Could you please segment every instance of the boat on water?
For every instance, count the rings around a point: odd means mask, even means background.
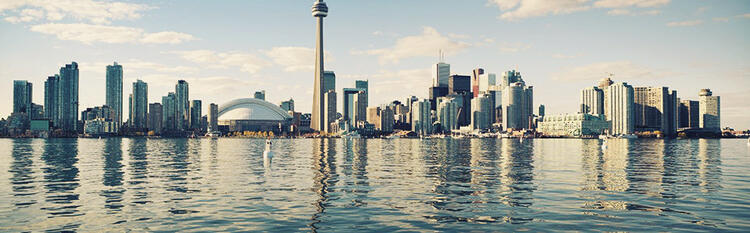
[[[617,138],[626,139],[637,139],[638,137],[637,135],[631,134],[621,134],[623,135],[618,135]]]
[[[264,147],[263,157],[264,165],[265,167],[269,167],[273,158],[274,154],[271,149],[272,143],[270,139],[267,139],[265,143],[265,149]]]

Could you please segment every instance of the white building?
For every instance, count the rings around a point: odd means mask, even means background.
[[[431,103],[429,99],[423,99],[423,100],[416,102],[415,101],[411,107],[412,121],[412,131],[420,135],[427,135],[431,134],[432,130],[431,109]]]
[[[624,82],[620,82],[608,87],[607,98],[608,103],[606,104],[609,108],[608,112],[611,114],[606,119],[611,121],[611,134],[615,135],[630,134],[634,133],[634,111],[633,107],[634,101],[634,91],[633,87]]]
[[[493,97],[488,94],[482,94],[471,100],[471,108],[472,112],[471,117],[471,123],[472,129],[489,129],[492,124],[491,114],[494,109],[492,102]]]
[[[457,116],[458,118],[458,103],[454,98],[446,97],[438,98],[438,103],[437,112],[438,120],[442,127],[443,132],[450,132],[458,129]]]
[[[593,115],[585,113],[579,113],[577,114],[563,114],[540,117],[538,124],[537,131],[542,134],[548,136],[572,137],[593,136],[598,135],[603,133],[609,129],[609,123],[605,120],[604,115]]]
[[[710,89],[702,89],[699,94],[699,126],[704,129],[714,131],[721,131],[720,120],[720,96],[713,96]]]

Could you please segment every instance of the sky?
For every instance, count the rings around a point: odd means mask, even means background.
[[[333,70],[337,76],[336,89],[353,87],[356,79],[370,80],[370,106],[384,104],[414,95],[426,99],[432,80],[430,67],[439,61],[438,51],[442,50],[452,73],[469,75],[474,68],[481,67],[487,72],[499,74],[510,69],[519,70],[527,84],[534,86],[534,104],[544,104],[548,114],[577,112],[581,90],[612,73],[614,81],[639,86],[665,86],[677,91],[681,99],[697,100],[700,88],[709,88],[721,98],[721,127],[750,128],[750,6],[747,0],[438,0],[385,0],[373,1],[327,0],[329,13],[325,20],[326,70]],[[78,62],[80,70],[80,109],[105,104],[105,66],[116,61],[124,67],[124,108],[134,80],[141,79],[149,84],[149,102],[159,102],[182,78],[190,83],[190,98],[203,100],[204,113],[209,103],[222,104],[233,99],[251,97],[256,90],[266,90],[266,100],[275,103],[294,98],[297,111],[309,112],[311,108],[314,71],[315,20],[311,15],[312,0],[190,1],[0,0],[0,100],[0,116],[7,117],[12,110],[12,80],[27,80],[33,83],[34,103],[43,104],[44,80],[72,61]]]

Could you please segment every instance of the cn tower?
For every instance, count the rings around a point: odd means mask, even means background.
[[[323,114],[327,113],[324,103],[322,102],[324,93],[322,92],[323,82],[324,63],[323,40],[323,18],[327,16],[328,10],[326,3],[322,0],[317,0],[312,7],[312,16],[317,18],[316,43],[315,56],[315,78],[313,98],[313,106],[312,110],[311,123],[310,127],[314,130],[319,131],[326,129]]]

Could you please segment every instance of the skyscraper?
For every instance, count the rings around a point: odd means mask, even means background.
[[[471,125],[473,129],[489,129],[492,124],[491,113],[494,109],[491,99],[492,97],[488,94],[483,94],[472,99],[471,103],[472,105],[471,121]]]
[[[635,121],[634,116],[634,88],[626,83],[621,82],[608,86],[607,97],[608,104],[606,104],[609,108],[609,119],[611,122],[611,129],[610,133],[614,135],[631,134],[634,132],[634,125]]]
[[[686,100],[682,100],[681,103],[679,113],[680,111],[679,122],[680,120],[679,128],[700,128],[699,123],[699,101]]]
[[[60,68],[60,74],[58,95],[57,100],[58,106],[58,120],[59,128],[67,132],[78,132],[79,83],[79,70],[76,62],[72,62],[71,64],[67,64],[63,67]]]
[[[519,71],[513,70],[509,70],[511,71],[504,72],[502,77],[501,78],[500,84],[504,87],[506,87],[516,82],[523,81]]]
[[[411,107],[412,121],[412,131],[420,135],[428,135],[432,133],[432,126],[430,100],[425,99],[420,101],[416,102],[415,101]]]
[[[361,104],[365,104],[358,98],[365,97],[362,95],[357,95],[361,92],[365,92],[363,89],[355,88],[343,88],[343,94],[342,98],[343,102],[342,104],[343,108],[343,112],[342,116],[343,120],[348,121],[350,126],[356,126],[357,120],[358,122],[357,114],[362,111],[366,112],[366,108],[364,109],[359,109],[360,106],[364,106]],[[361,115],[359,120],[363,120],[361,118]]]
[[[361,89],[364,90],[364,102],[365,110],[369,105],[369,89],[368,85],[369,81],[367,80],[356,80],[355,83],[355,88]]]
[[[148,118],[148,84],[140,80],[135,81],[133,84],[133,92],[131,96],[132,99],[130,105],[130,116],[129,121],[132,127],[138,130],[143,130],[148,129],[147,116]]]
[[[190,104],[190,120],[189,118],[190,125],[190,129],[193,130],[200,129],[202,128],[202,124],[201,120],[202,116],[202,101],[200,100],[192,100]]]
[[[208,121],[208,132],[210,133],[214,133],[219,131],[218,126],[218,105],[214,103],[209,104]]]
[[[699,123],[700,127],[706,130],[717,132],[721,132],[720,111],[720,96],[713,96],[710,89],[702,89],[699,93]]]
[[[676,91],[671,91],[666,87],[634,87],[634,127],[636,132],[647,132],[658,131],[667,136],[676,136],[678,120],[678,104]]]
[[[176,117],[175,121],[177,130],[184,130],[188,129],[189,125],[189,92],[188,83],[184,80],[179,80],[176,85],[175,92],[175,101]]]
[[[450,64],[447,64],[443,62],[439,62],[434,65],[432,69],[433,85],[433,87],[447,87],[449,83],[450,69]]]
[[[113,63],[115,64],[106,66],[106,89],[105,104],[114,110],[115,132],[119,132],[119,128],[120,128],[122,124],[123,113],[123,102],[122,104],[123,96],[123,71],[122,66],[115,62]]]
[[[479,78],[478,89],[480,94],[489,92],[491,88],[491,87],[496,85],[496,74],[492,73],[486,73],[479,76]]]
[[[335,90],[329,90],[324,94],[323,102],[325,105],[326,113],[325,111],[322,119],[325,124],[320,131],[329,133],[333,133],[332,126],[331,128],[331,123],[335,122],[337,118],[337,98]]]
[[[449,78],[449,84],[448,82],[449,90],[449,94],[466,93],[470,93],[471,91],[471,81],[469,76],[461,75],[451,75]]]
[[[328,12],[328,8],[326,4],[323,0],[318,0],[313,4],[312,11],[312,16],[317,18],[316,43],[316,47],[315,76],[313,96],[313,103],[310,129],[318,131],[325,129],[325,124],[327,124],[323,119],[324,112],[326,111],[323,101],[324,95],[323,88],[325,87],[323,82],[324,70],[323,24],[323,18],[327,16]]]
[[[33,88],[32,83],[25,80],[14,80],[13,83],[14,88],[13,95],[13,113],[27,113],[29,117],[31,117],[32,109],[32,94]]]
[[[447,97],[442,97],[437,100],[437,104],[440,105],[436,108],[437,110],[437,117],[440,124],[444,133],[448,133],[454,130],[458,130],[458,124],[457,120],[458,112],[458,104],[455,98]]]
[[[604,113],[606,117],[604,118],[608,121],[612,121],[609,117],[610,113],[609,114],[610,107],[608,106],[609,102],[608,97],[609,99],[608,88],[608,87],[612,85],[614,82],[610,79],[612,78],[604,78],[599,81],[599,82],[597,87],[602,90],[604,97]]]
[[[436,108],[437,106],[437,102],[438,98],[444,97],[448,95],[448,91],[449,91],[447,86],[434,86],[429,88],[429,100],[430,98],[432,108]],[[433,109],[431,110],[435,110],[437,109]]]
[[[482,77],[485,73],[484,69],[482,68],[477,68],[473,70],[472,75],[472,93],[474,98],[476,98],[479,94],[479,89],[480,77]]]
[[[502,101],[502,112],[503,128],[507,130],[520,129],[526,129],[530,128],[534,110],[533,105],[533,86],[527,86],[519,71],[512,70],[510,71],[504,72],[501,82],[502,88],[503,88],[501,101]]]
[[[334,90],[335,92],[336,86],[336,79],[335,72],[333,71],[324,71],[323,78],[323,83],[322,85],[324,94],[328,92],[330,90]]]
[[[158,103],[150,103],[149,105],[148,118],[147,123],[148,121],[148,129],[153,132],[157,134],[161,134],[163,126],[162,127],[163,119],[163,108],[162,104]]]
[[[45,82],[44,101],[44,105],[46,109],[45,113],[45,117],[49,119],[54,127],[58,127],[59,109],[59,100],[58,96],[59,92],[59,85],[60,75],[49,76]]]
[[[162,126],[164,131],[171,132],[177,130],[177,123],[176,100],[176,96],[174,92],[169,92],[167,96],[162,96],[162,108],[163,108],[162,112],[163,116],[162,121]]]
[[[586,113],[594,115],[604,115],[604,94],[603,90],[602,90],[597,87],[586,87],[581,92],[581,106],[580,113]]]

